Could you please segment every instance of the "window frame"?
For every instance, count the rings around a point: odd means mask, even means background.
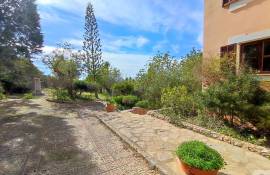
[[[223,8],[227,7],[231,4],[237,1],[239,0],[228,0],[227,4],[226,2],[225,4],[225,0],[222,0],[222,6]]]
[[[259,51],[259,55],[258,58],[259,56],[258,63],[259,69],[255,71],[258,71],[258,74],[270,74],[270,71],[264,71],[263,69],[264,59],[265,57],[264,52],[265,54],[264,48],[265,42],[270,42],[270,38],[267,39],[266,39],[250,42],[241,44],[240,49],[240,61],[242,65],[244,62],[244,48],[245,46],[258,44]],[[266,58],[267,56],[270,60],[270,55],[266,55]]]

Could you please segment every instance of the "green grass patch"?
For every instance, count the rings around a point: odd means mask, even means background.
[[[0,100],[6,99],[6,96],[2,93],[0,93]]]
[[[24,94],[22,98],[25,99],[30,100],[28,99],[33,99],[34,97],[32,93],[27,93],[25,94]]]
[[[79,100],[88,101],[94,101],[96,99],[94,94],[92,93],[87,92],[83,92],[82,94],[77,96],[76,98]]]

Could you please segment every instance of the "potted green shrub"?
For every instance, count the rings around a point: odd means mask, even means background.
[[[112,99],[108,99],[106,100],[107,102],[106,107],[106,111],[109,112],[114,112],[117,108],[116,104],[115,103]]]
[[[224,166],[224,161],[221,155],[215,150],[211,148],[202,142],[198,141],[188,141],[190,142],[185,142],[178,147],[176,151],[177,156],[180,167],[186,174],[191,175],[217,175],[218,171]]]

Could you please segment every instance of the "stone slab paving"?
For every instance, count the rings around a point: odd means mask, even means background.
[[[149,168],[145,160],[141,157],[127,145],[121,141],[119,137],[106,127],[93,115],[93,111],[99,112],[103,107],[94,103],[84,106],[80,106],[72,104],[68,105],[63,105],[47,102],[44,98],[27,101],[23,100],[11,100],[0,103],[0,175],[130,175],[155,175],[157,173]]]
[[[110,114],[106,113],[99,115],[99,119],[103,122],[115,132],[122,137],[125,141],[129,143],[143,155],[159,169],[165,174],[174,175],[179,175],[184,174],[177,165],[175,151],[178,145],[185,141],[194,140],[199,140],[204,142],[222,154],[226,162],[225,168],[220,171],[219,175],[270,175],[270,160],[255,153],[250,152],[243,149],[205,136],[186,129],[178,128],[162,120],[157,119],[147,115],[141,116],[127,112],[123,112],[119,113],[115,112]]]

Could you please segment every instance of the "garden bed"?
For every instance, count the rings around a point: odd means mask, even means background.
[[[210,137],[233,145],[239,147],[243,148],[252,152],[258,153],[259,154],[270,159],[270,149],[266,147],[257,145],[243,141],[240,140],[211,130],[192,124],[187,122],[181,121],[181,126],[188,129],[192,130],[196,132]],[[149,111],[147,114],[153,117],[160,119],[169,121],[169,117],[161,114],[160,115],[159,111]]]

